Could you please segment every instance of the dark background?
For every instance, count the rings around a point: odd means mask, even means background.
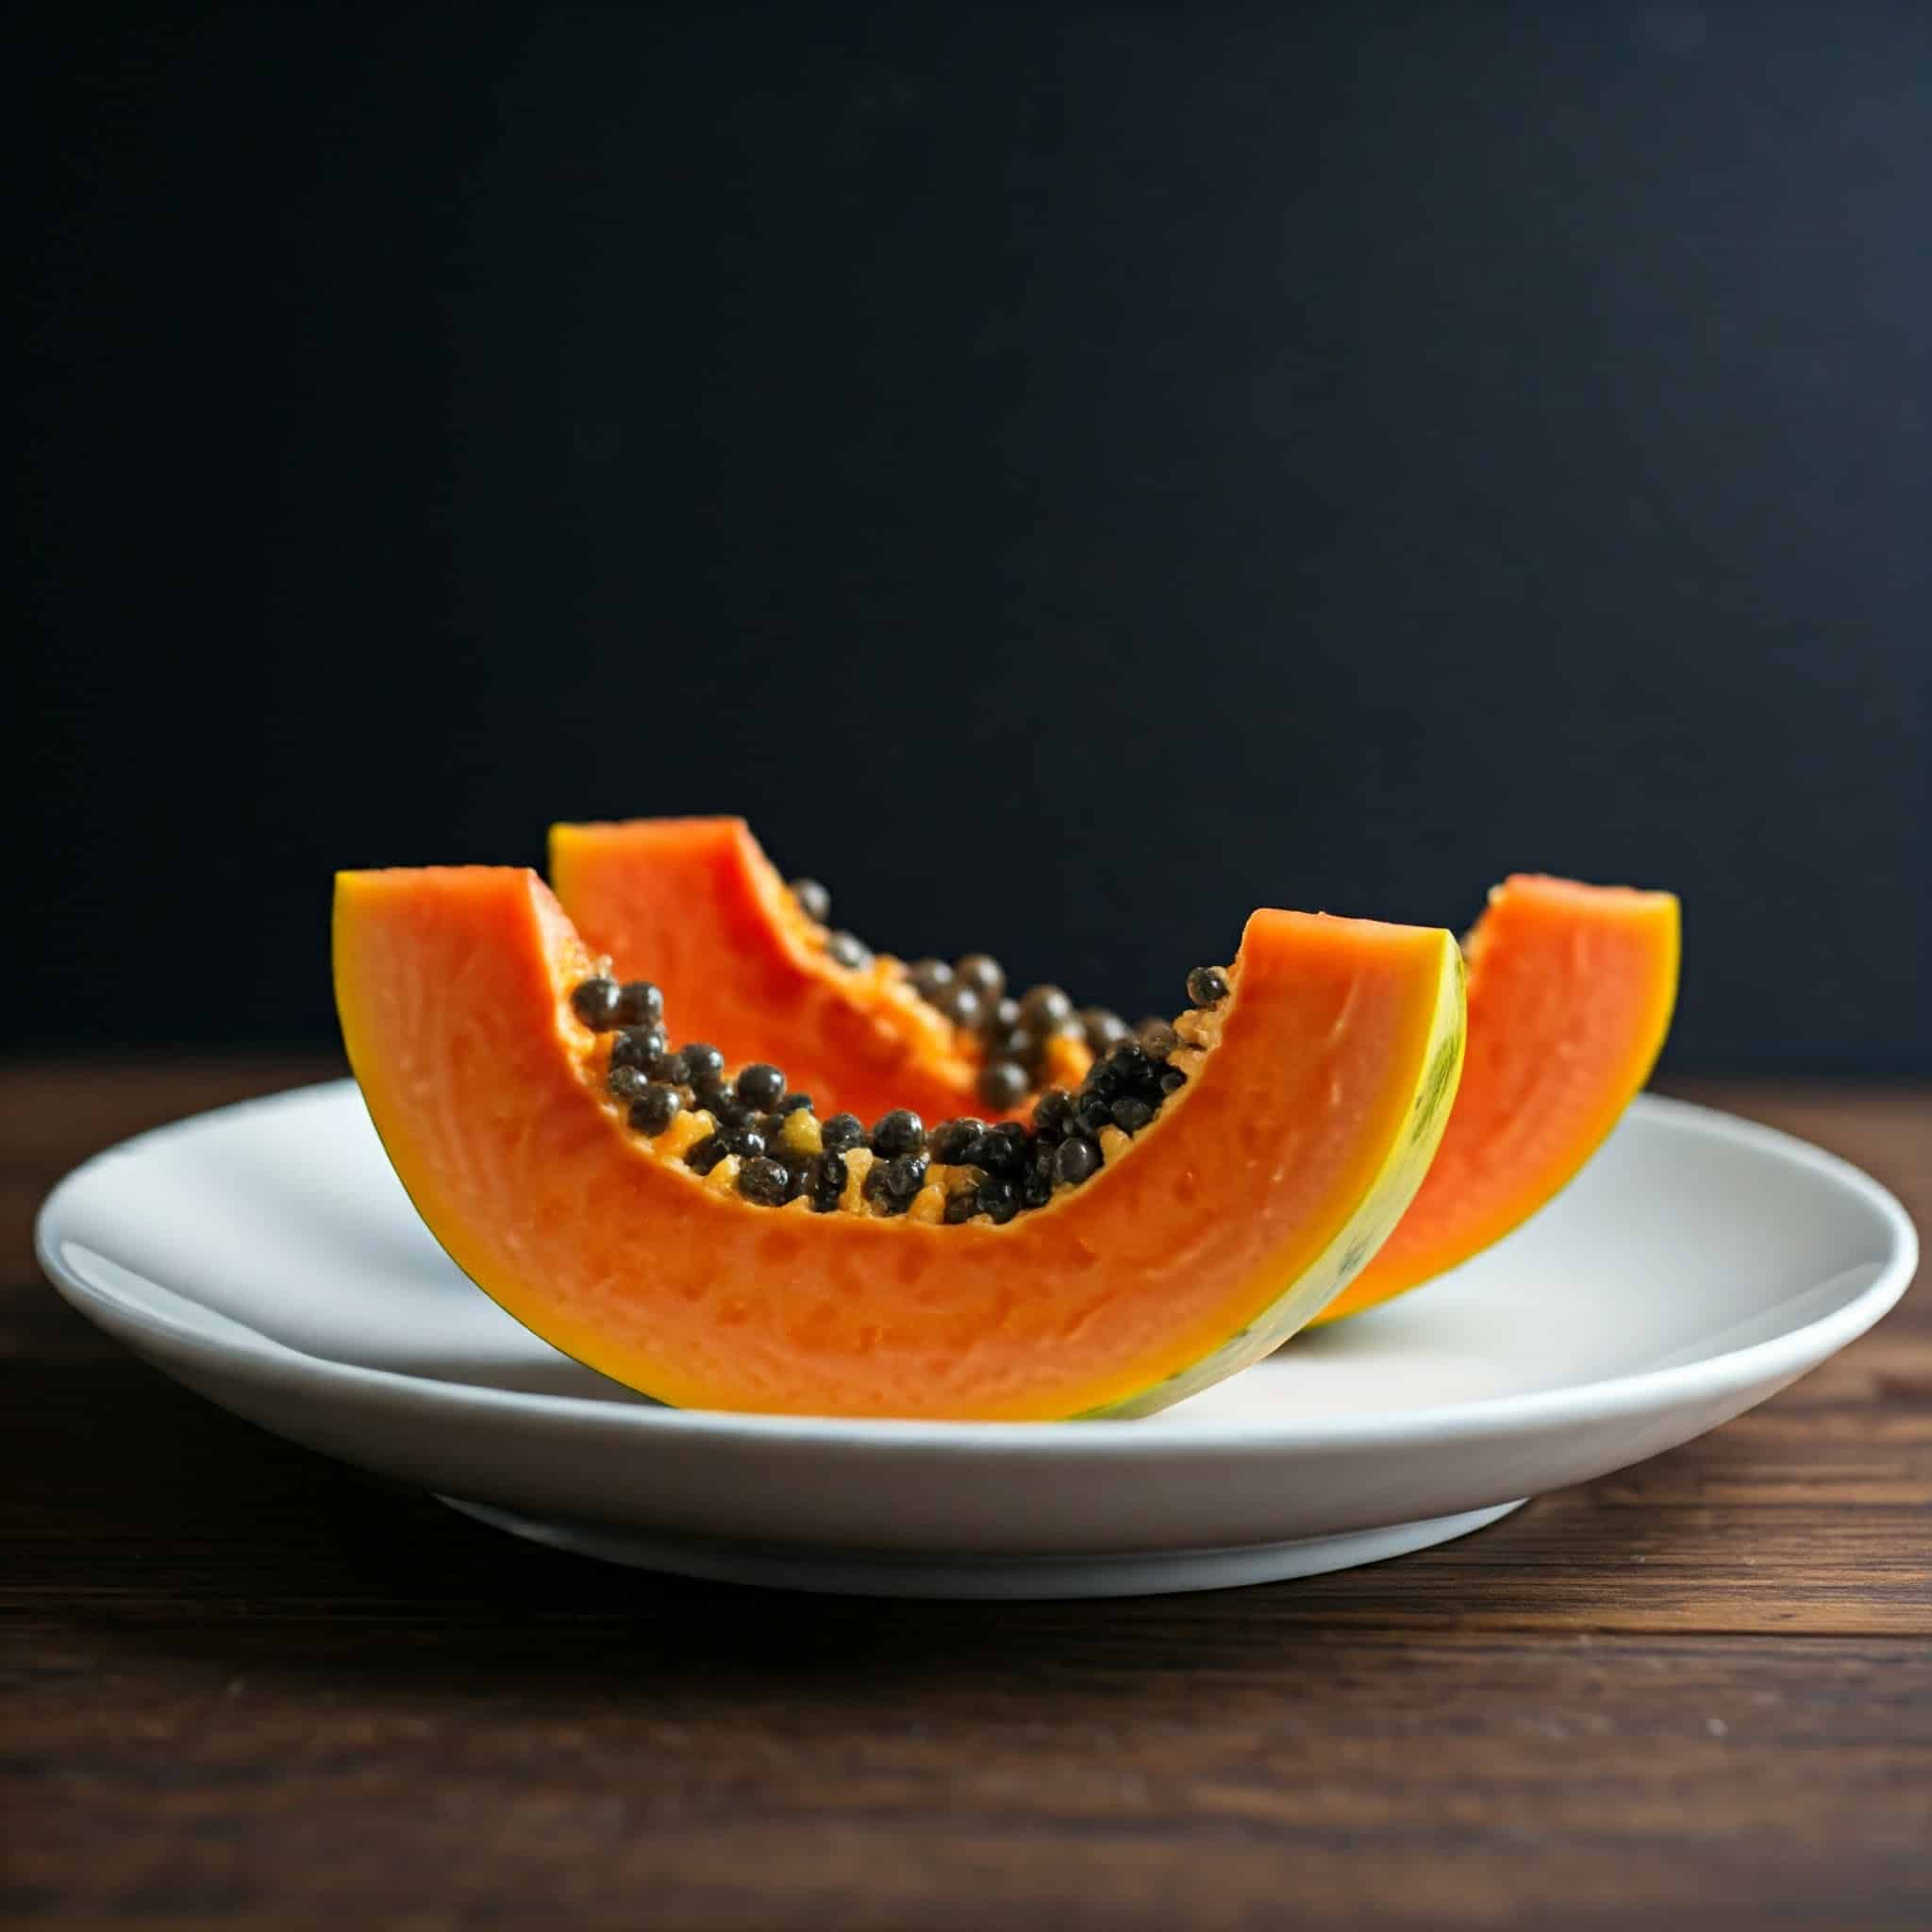
[[[5,26],[18,358],[11,875],[31,913],[4,951],[13,1043],[328,1041],[327,876],[339,865],[540,858],[550,817],[741,810],[783,865],[826,877],[845,924],[900,953],[977,947],[1130,1010],[1175,1004],[1186,966],[1225,953],[1256,902],[1465,924],[1492,878],[1526,867],[1677,888],[1688,912],[1676,1064],[1914,1071],[1929,1067],[1926,717],[1932,563],[1932,10],[1907,8],[1199,9],[1169,20],[1069,11],[36,8]]]

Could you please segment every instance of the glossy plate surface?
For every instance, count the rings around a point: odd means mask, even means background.
[[[1529,1494],[1604,1474],[1690,1439],[1772,1394],[1866,1330],[1899,1299],[1917,1262],[1917,1239],[1897,1201],[1857,1169],[1789,1137],[1685,1104],[1643,1097],[1578,1180],[1528,1225],[1449,1277],[1380,1309],[1295,1341],[1270,1360],[1158,1417],[1125,1423],[991,1424],[766,1418],[660,1408],[559,1356],[481,1296],[442,1255],[396,1184],[353,1085],[344,1081],[221,1110],[139,1138],[83,1165],[49,1196],[37,1230],[42,1266],[75,1307],[178,1380],[276,1434],[446,1496],[484,1522],[583,1554],[711,1577],[817,1590],[988,1597],[1125,1594],[1271,1580],[1394,1556],[1481,1527]]]

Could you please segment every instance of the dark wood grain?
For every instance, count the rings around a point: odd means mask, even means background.
[[[335,1070],[268,1064],[22,1069],[0,1079],[5,1510],[5,1861],[0,1915],[9,1926],[402,1925],[877,1926],[1914,1926],[1932,1923],[1932,1304],[1916,1292],[1874,1334],[1770,1404],[1698,1443],[1530,1507],[1480,1536],[1383,1567],[1216,1595],[1051,1607],[886,1604],[772,1595],[607,1569],[522,1544],[254,1431],[146,1371],[68,1313],[33,1267],[30,1215],[48,1184],[85,1152],[182,1112]],[[1844,1152],[1932,1218],[1932,1094],[1717,1082],[1695,1092]]]

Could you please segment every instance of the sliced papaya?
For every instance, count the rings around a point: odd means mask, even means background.
[[[1469,967],[1467,1065],[1443,1142],[1416,1199],[1375,1257],[1316,1319],[1331,1322],[1384,1301],[1454,1268],[1513,1230],[1568,1184],[1615,1124],[1650,1073],[1666,1036],[1674,1004],[1680,948],[1679,903],[1672,893],[1591,886],[1545,875],[1514,875],[1498,888],[1466,943]]]
[[[835,940],[791,891],[741,819],[718,817],[555,825],[549,839],[551,886],[590,946],[614,959],[621,974],[649,975],[688,1037],[716,1041],[732,1057],[753,1060],[779,1050],[795,1087],[870,1120],[895,1106],[939,1119],[974,1107],[979,1062],[969,1032],[950,1023],[914,990],[898,958],[828,946]]]
[[[1254,913],[1232,968],[1210,972],[1155,1073],[1161,1105],[1115,1112],[1129,1125],[992,1126],[955,1120],[931,1136],[907,1112],[881,1118],[869,1147],[833,1154],[833,1131],[762,1065],[723,1076],[693,1048],[674,1049],[654,1021],[656,990],[614,987],[547,888],[521,868],[458,868],[341,874],[334,909],[335,982],[345,1042],[377,1132],[427,1225],[469,1276],[539,1336],[618,1380],[674,1405],[774,1412],[1008,1419],[1139,1414],[1163,1407],[1254,1361],[1320,1309],[1373,1254],[1420,1186],[1449,1114],[1463,1056],[1463,963],[1448,932],[1269,910]],[[766,1180],[793,1172],[772,1156],[720,1152],[734,1133],[737,1147],[823,1148],[797,1169],[803,1192]],[[1010,1158],[1029,1180],[1055,1177],[1022,1212],[999,1164]],[[874,1150],[906,1149],[883,1167],[888,1192],[873,1191]],[[889,1192],[899,1166],[919,1177],[910,1204]],[[678,1072],[689,1076],[682,1109],[661,1097]],[[610,1031],[627,1000],[645,1024]],[[980,1151],[949,1168],[953,1136]],[[813,1191],[838,1164],[838,1199]],[[774,1109],[745,1124],[744,1096]]]

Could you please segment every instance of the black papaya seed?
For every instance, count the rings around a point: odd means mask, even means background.
[[[627,1104],[641,1099],[651,1084],[649,1075],[643,1069],[635,1066],[613,1063],[608,1076],[608,1088],[612,1096]]]
[[[760,1111],[768,1109],[785,1093],[787,1083],[783,1071],[768,1063],[758,1062],[741,1069],[734,1084],[740,1097]]]
[[[954,970],[958,981],[970,987],[989,1005],[1000,1000],[1006,990],[1006,974],[998,961],[986,954],[978,953],[966,956],[958,960]]]
[[[867,946],[849,932],[838,931],[827,936],[824,949],[827,955],[841,966],[854,970],[860,970],[872,963],[873,954]]]
[[[628,1066],[649,1071],[665,1054],[666,1041],[662,1027],[654,1024],[625,1027],[612,1042],[610,1059],[612,1067]]]
[[[978,1085],[981,1099],[993,1110],[1004,1111],[1017,1105],[1024,1095],[1029,1083],[1025,1067],[1014,1059],[1001,1058],[989,1061],[981,1070]]]
[[[615,1010],[616,1024],[625,1026],[654,1025],[662,1020],[663,999],[660,990],[653,983],[645,980],[633,980],[620,986]]]
[[[581,981],[572,990],[571,1000],[573,1009],[579,1021],[593,1031],[602,1032],[611,1030],[619,1024],[618,1014],[620,989],[616,981],[607,976],[597,976]]]
[[[654,1137],[663,1132],[682,1109],[682,1097],[675,1088],[660,1083],[650,1083],[633,1102],[629,1113],[630,1125]]]
[[[781,1162],[761,1156],[746,1159],[741,1166],[737,1178],[738,1191],[743,1197],[760,1205],[779,1206],[786,1200],[791,1178]]]
[[[871,1141],[872,1150],[883,1158],[910,1154],[924,1147],[924,1124],[918,1114],[908,1109],[895,1108],[883,1115],[874,1126]]]
[[[1226,976],[1218,967],[1201,966],[1191,971],[1187,979],[1188,997],[1196,1007],[1210,1008],[1226,997],[1230,990]]]
[[[1055,1166],[1056,1179],[1074,1185],[1079,1185],[1097,1172],[1102,1164],[1101,1151],[1095,1141],[1083,1135],[1076,1135],[1062,1141],[1057,1151]]]
[[[689,1041],[681,1048],[680,1054],[685,1065],[687,1081],[694,1086],[705,1075],[722,1074],[724,1063],[723,1055],[715,1046],[704,1041]]]

